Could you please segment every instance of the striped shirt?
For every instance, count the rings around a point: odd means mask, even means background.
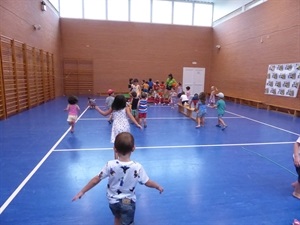
[[[139,104],[138,112],[141,113],[147,113],[147,106],[148,108],[147,104],[147,100],[145,99],[140,99]]]

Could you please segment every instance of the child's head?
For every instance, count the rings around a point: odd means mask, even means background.
[[[113,94],[115,92],[111,89],[107,89],[109,90],[107,92],[109,96]]]
[[[146,97],[147,99],[147,93],[143,92],[142,91],[141,98],[145,99]]]
[[[137,97],[137,93],[134,91],[132,91],[131,94],[132,97],[135,98]]]
[[[199,100],[200,99],[198,94],[196,93],[195,93],[192,99],[193,100]]]
[[[188,92],[190,90],[190,86],[187,86],[186,89]]]
[[[215,96],[219,96],[218,97],[223,99],[224,98],[224,94],[221,92],[220,92]]]
[[[201,92],[199,95],[199,100],[203,103],[204,103],[206,99],[206,95],[205,92]]]
[[[135,78],[133,81],[133,83],[137,84],[139,82],[138,79]]]
[[[114,100],[111,107],[114,110],[120,110],[126,107],[126,99],[124,95],[117,95],[114,99]]]
[[[72,105],[79,103],[78,102],[78,98],[75,96],[70,96],[68,99],[68,103]]]
[[[117,135],[115,139],[114,146],[115,150],[118,154],[125,155],[132,152],[134,149],[134,137],[128,132],[122,132]]]

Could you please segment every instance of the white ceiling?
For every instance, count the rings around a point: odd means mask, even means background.
[[[252,0],[207,0],[207,2],[213,2],[214,4],[214,14],[213,19],[214,21],[230,13],[248,3],[254,1]]]
[[[186,0],[184,1],[197,2],[203,2],[214,3],[214,11],[213,20],[215,21],[234,11],[239,8],[246,4],[251,2],[255,0]]]

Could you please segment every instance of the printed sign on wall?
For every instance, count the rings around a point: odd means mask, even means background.
[[[290,63],[288,64],[273,64],[269,65],[268,70],[267,78],[265,88],[265,94],[282,96],[291,97],[296,97],[298,92],[300,81],[300,63]]]

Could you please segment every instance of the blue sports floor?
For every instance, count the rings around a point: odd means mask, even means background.
[[[289,115],[245,106],[227,102],[227,111],[224,119],[229,127],[223,131],[215,126],[217,122],[216,110],[209,108],[205,127],[195,130],[195,121],[189,119],[168,106],[150,106],[148,110],[148,127],[142,131],[133,125],[131,129],[136,141],[136,149],[131,158],[143,165],[151,179],[162,185],[165,190],[161,195],[157,191],[138,184],[137,191],[137,207],[134,225],[213,225],[217,224],[228,225],[290,225],[294,218],[300,218],[300,201],[292,197],[291,183],[297,179],[292,159],[293,145],[300,133],[300,119]],[[86,110],[87,98],[81,97],[79,103],[82,114],[77,122],[74,134],[68,133],[67,114],[64,110],[67,104],[67,98],[61,97],[0,122],[0,225],[109,225],[114,223],[105,194],[106,180],[88,192],[80,201],[71,202],[72,198],[92,177],[96,175],[107,161],[113,159],[113,150],[110,142],[111,126],[103,116],[91,109]],[[104,97],[96,100],[99,106],[104,106]]]

